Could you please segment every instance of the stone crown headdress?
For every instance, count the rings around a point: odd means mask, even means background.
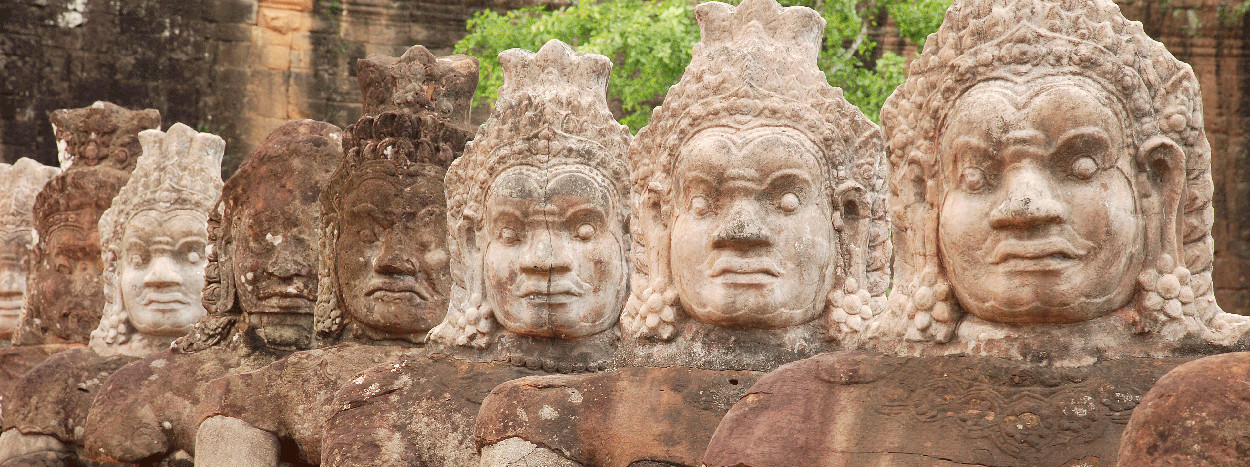
[[[321,224],[318,301],[315,310],[315,327],[318,340],[335,341],[346,324],[340,310],[334,257],[338,225],[338,203],[346,193],[359,183],[362,173],[377,171],[389,174],[432,179],[441,184],[449,164],[462,153],[469,136],[469,110],[478,79],[478,63],[476,58],[463,55],[436,57],[423,46],[415,45],[398,58],[374,54],[358,61],[358,77],[364,100],[363,116],[345,130],[343,145],[345,157],[320,200],[322,215]]]
[[[112,206],[102,214],[99,223],[102,255],[105,267],[103,274],[106,304],[100,324],[91,335],[90,348],[102,355],[120,354],[140,357],[162,349],[167,342],[152,342],[128,324],[128,315],[120,298],[118,262],[127,225],[137,213],[153,210],[165,213],[182,210],[197,212],[207,217],[222,190],[221,165],[225,144],[223,138],[205,133],[199,133],[181,123],[175,123],[168,131],[146,130],[138,134],[143,150],[130,179],[114,199]]]
[[[500,53],[499,58],[505,77],[491,116],[480,126],[474,139],[467,144],[463,156],[450,166],[445,183],[448,202],[448,227],[451,232],[450,254],[453,287],[448,317],[431,334],[441,340],[480,347],[488,344],[485,338],[493,326],[487,313],[473,312],[480,304],[480,285],[475,287],[466,256],[478,253],[469,251],[470,239],[482,225],[488,189],[498,175],[515,166],[543,168],[574,164],[593,169],[586,174],[599,178],[605,187],[610,187],[623,197],[628,191],[629,171],[621,156],[627,151],[631,137],[627,128],[614,119],[607,105],[606,93],[611,67],[611,61],[600,55],[575,52],[568,44],[551,39],[537,53],[521,49],[511,49]],[[628,206],[618,206],[619,215],[628,216]]]
[[[34,228],[34,221],[32,207],[37,195],[48,181],[60,172],[58,168],[43,165],[29,158],[21,158],[12,165],[6,164],[0,165],[0,183],[5,189],[0,191],[0,228],[30,230]]]
[[[76,109],[62,109],[51,112],[50,117],[60,152],[60,164],[63,170],[73,165],[90,166],[105,165],[128,172],[133,169],[136,160],[141,151],[140,144],[136,135],[142,130],[159,128],[161,120],[159,112],[153,109],[132,111],[108,102],[98,101],[88,107]]]
[[[694,11],[701,30],[701,41],[693,48],[692,59],[679,82],[669,89],[662,106],[655,109],[650,124],[639,132],[629,154],[632,174],[634,211],[657,210],[659,222],[669,225],[674,184],[673,175],[682,147],[701,130],[714,127],[745,129],[763,126],[780,126],[800,131],[820,150],[821,166],[830,196],[837,196],[849,181],[867,193],[856,215],[872,219],[866,271],[846,273],[858,282],[857,288],[880,296],[888,286],[889,235],[883,199],[876,195],[884,180],[883,144],[880,129],[843,97],[842,89],[831,86],[816,62],[826,23],[817,11],[804,7],[783,7],[774,0],[745,0],[738,7],[713,1],[698,5]],[[673,335],[676,301],[667,269],[667,246],[646,244],[646,237],[635,232],[634,258],[637,273],[632,284],[633,294],[621,322],[631,333],[667,338]],[[660,271],[648,270],[647,254],[664,256]],[[662,319],[643,326],[649,315],[660,315]],[[835,210],[843,207],[834,199]],[[657,247],[663,252],[646,252]]]
[[[1163,253],[1193,273],[1193,293],[1211,308],[1200,313],[1208,320],[1218,309],[1213,302],[1210,276],[1214,246],[1210,234],[1213,218],[1210,149],[1204,133],[1201,95],[1193,70],[1144,33],[1141,23],[1127,20],[1110,0],[960,0],[949,9],[939,31],[929,36],[921,57],[912,63],[907,81],[890,96],[881,112],[889,143],[891,212],[898,231],[892,304],[897,318],[910,319],[909,339],[946,341],[951,337],[960,316],[941,269],[936,237],[937,205],[943,192],[936,140],[956,99],[977,83],[990,80],[1018,81],[1053,76],[1079,76],[1092,81],[1123,105],[1127,139],[1136,151],[1151,138],[1165,137],[1184,150],[1185,186],[1176,225],[1163,228],[1165,238],[1176,237],[1177,251]]]

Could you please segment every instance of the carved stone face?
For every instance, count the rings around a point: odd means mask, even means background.
[[[450,279],[448,267],[449,261],[446,245],[446,203],[441,184],[418,179],[417,183],[405,182],[393,177],[384,178],[374,177],[365,180],[345,197],[340,213],[335,265],[339,290],[348,314],[359,324],[391,334],[410,334],[428,331],[442,320],[447,310]]]
[[[1004,86],[989,82],[974,87],[957,102],[940,141],[946,194],[940,210],[939,245],[957,298],[965,310],[988,321],[1015,323],[1067,323],[1091,319],[1114,311],[1129,302],[1142,261],[1142,227],[1128,170],[1121,119],[1093,93],[1073,83],[1053,82],[1048,86],[1033,86],[1033,94],[1021,96]]]
[[[487,194],[486,209],[484,270],[486,283],[485,300],[492,305],[496,319],[510,332],[522,335],[569,338],[588,336],[604,331],[617,321],[625,288],[626,270],[621,220],[609,188],[586,175],[574,170],[543,171],[528,167],[512,167],[496,178]]]
[[[231,220],[231,257],[242,311],[251,314],[278,314],[311,315],[316,293],[316,276],[313,257],[317,240],[316,233],[314,205],[291,193],[277,192],[250,196],[246,202],[236,207]]]
[[[38,300],[42,305],[42,316],[73,316],[83,313],[78,310],[102,310],[104,305],[101,276],[103,269],[98,232],[94,225],[59,224],[45,235],[42,263],[32,268],[34,289],[28,291],[31,295],[29,300]],[[94,220],[98,215],[98,211],[74,211],[79,219]],[[99,318],[99,312],[95,313],[96,322]]]
[[[832,282],[837,239],[832,223],[832,210],[815,149],[800,132],[780,127],[762,127],[744,131],[725,129],[703,130],[685,145],[675,171],[674,217],[671,235],[671,268],[682,305],[700,322],[729,327],[780,328],[809,322],[822,310]]]
[[[0,230],[0,339],[7,339],[11,337],[16,328],[23,304],[26,285],[26,277],[25,260],[29,252],[31,244],[31,233],[29,229],[15,229],[11,230]]]
[[[180,336],[207,313],[201,302],[201,292],[205,283],[205,249],[207,242],[205,214],[184,210],[170,213],[151,211],[141,212],[132,217],[126,227],[118,260],[118,281],[123,305],[128,314],[129,321],[140,333],[163,336]]]

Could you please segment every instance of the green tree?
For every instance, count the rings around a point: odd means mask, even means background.
[[[512,48],[536,50],[549,39],[560,39],[580,51],[605,55],[614,61],[608,93],[611,97],[619,100],[625,113],[621,122],[635,131],[648,123],[652,109],[659,104],[668,88],[677,82],[689,61],[692,47],[699,40],[699,30],[693,19],[694,3],[686,0],[580,0],[574,5],[560,8],[532,7],[500,13],[490,10],[479,11],[468,23],[469,34],[456,45],[456,52],[476,56],[481,64],[478,98],[485,103],[492,103],[504,79],[497,57],[499,52]],[[779,0],[786,6],[802,5],[816,9],[828,21],[819,63],[833,85],[844,88],[846,98],[876,122],[883,100],[903,81],[906,58],[889,51],[879,51],[879,44],[870,38],[888,18],[893,18],[901,36],[921,47],[926,36],[937,29],[952,0]]]

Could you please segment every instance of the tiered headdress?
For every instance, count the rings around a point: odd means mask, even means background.
[[[125,355],[141,357],[166,347],[168,342],[157,342],[142,335],[128,322],[128,314],[124,307],[118,282],[118,264],[126,228],[131,218],[143,211],[173,212],[185,210],[204,214],[205,220],[222,190],[221,165],[225,142],[218,136],[197,132],[182,123],[176,123],[166,132],[146,130],[139,134],[143,152],[129,181],[119,192],[112,205],[100,218],[99,226],[104,266],[104,287],[106,303],[100,324],[91,334],[90,348],[102,355]]]
[[[577,53],[565,43],[551,39],[536,53],[520,49],[506,50],[498,56],[506,77],[491,116],[478,130],[476,137],[467,145],[463,156],[452,164],[445,181],[448,203],[448,227],[451,232],[450,252],[453,283],[451,300],[446,320],[432,331],[432,336],[445,342],[482,347],[489,345],[489,336],[497,327],[492,312],[482,299],[484,284],[479,264],[482,253],[472,239],[483,226],[487,193],[496,176],[513,167],[522,166],[551,169],[573,165],[590,169],[582,171],[622,197],[627,190],[628,170],[621,157],[627,150],[630,140],[629,129],[616,122],[607,106],[606,88],[612,64],[606,57],[587,53]],[[626,220],[629,211],[627,206],[618,206],[617,210]]]
[[[1169,335],[1201,334],[1218,311],[1211,287],[1213,244],[1210,233],[1213,218],[1210,149],[1204,133],[1201,94],[1192,70],[1144,33],[1141,23],[1127,20],[1110,0],[967,0],[954,3],[937,33],[930,35],[921,57],[912,63],[908,79],[887,101],[881,114],[890,144],[892,215],[897,231],[891,312],[884,324],[914,341],[949,341],[962,314],[953,297],[942,266],[937,243],[938,207],[944,190],[936,141],[957,98],[978,83],[995,79],[1018,83],[1054,76],[1079,76],[1095,83],[1118,105],[1136,172],[1128,177],[1138,194],[1153,163],[1184,168],[1184,193],[1162,194],[1169,203],[1158,216],[1165,220],[1160,239],[1147,239],[1147,271],[1157,267],[1159,273],[1141,278],[1142,291],[1154,291],[1160,275],[1186,278],[1188,293],[1170,293],[1157,300],[1141,300],[1144,330],[1170,328]],[[1151,160],[1148,144],[1177,144],[1184,154],[1184,161]],[[1164,304],[1180,298],[1187,303]]]
[[[679,83],[670,88],[661,107],[656,108],[650,125],[640,131],[630,151],[634,208],[641,225],[634,225],[635,273],[630,300],[621,319],[624,330],[637,336],[672,339],[682,315],[669,268],[669,238],[649,238],[644,232],[660,222],[667,231],[675,195],[673,174],[682,147],[702,130],[717,127],[741,129],[769,126],[791,128],[803,134],[819,149],[825,183],[840,216],[869,218],[864,244],[857,246],[846,230],[841,232],[843,249],[837,271],[846,280],[834,288],[857,297],[860,306],[836,314],[844,321],[830,323],[842,331],[863,329],[864,318],[845,319],[850,315],[870,315],[869,302],[882,302],[888,283],[889,234],[884,202],[878,194],[884,179],[883,145],[880,130],[842,96],[842,90],[831,86],[816,63],[826,21],[815,11],[804,7],[782,8],[775,0],[746,0],[736,7],[719,1],[699,4],[694,14],[703,34]],[[830,296],[830,317],[845,304]]]
[[[0,186],[6,187],[0,193],[0,230],[19,230],[32,231],[34,227],[32,207],[37,195],[51,178],[60,173],[59,168],[46,166],[28,158],[22,158],[12,165],[0,163]]]
[[[128,172],[132,170],[141,151],[137,134],[142,130],[160,128],[160,113],[153,109],[132,111],[108,102],[98,101],[88,107],[76,109],[64,109],[53,111],[50,117],[57,138],[61,169],[66,170],[72,165],[91,166],[104,165]]]
[[[334,257],[339,225],[339,205],[346,194],[364,179],[374,176],[424,178],[441,185],[449,164],[460,155],[469,137],[469,108],[478,78],[478,60],[461,54],[437,58],[423,46],[417,45],[410,48],[399,58],[374,54],[358,62],[358,77],[364,99],[363,116],[346,130],[343,145],[345,160],[333,175],[330,184],[321,197],[321,225],[318,301],[315,310],[315,326],[318,340],[336,341],[345,326],[340,300]]]

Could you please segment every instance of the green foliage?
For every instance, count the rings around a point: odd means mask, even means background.
[[[677,82],[689,61],[692,47],[699,40],[699,30],[693,19],[694,3],[684,0],[580,0],[576,5],[555,9],[536,7],[500,13],[488,10],[479,12],[468,23],[469,34],[456,45],[456,52],[476,56],[481,62],[478,98],[485,103],[493,102],[504,79],[497,57],[499,52],[512,48],[536,50],[549,39],[559,39],[573,46],[579,51],[597,53],[611,58],[614,64],[608,90],[610,97],[620,101],[625,114],[621,121],[635,131],[647,123],[653,108],[659,104],[668,88]],[[802,5],[817,9],[827,22],[824,46],[819,57],[819,64],[828,76],[832,85],[842,87],[849,101],[858,106],[875,121],[884,100],[904,78],[905,58],[891,52],[881,52],[868,35],[888,16],[893,17],[902,36],[921,46],[926,35],[936,30],[951,0],[780,0],[786,6]]]

